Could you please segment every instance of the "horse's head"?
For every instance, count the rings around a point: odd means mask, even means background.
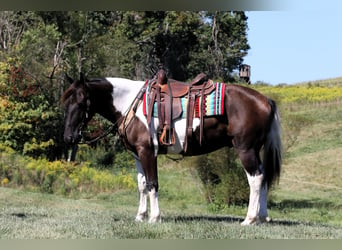
[[[68,80],[71,84],[67,90],[64,93],[62,97],[62,101],[65,107],[65,118],[64,141],[68,144],[76,144],[80,141],[82,137],[81,133],[82,129],[87,123],[91,118],[89,113],[90,109],[89,88],[88,90],[87,81],[83,74],[81,72],[80,80],[74,80],[67,76]]]

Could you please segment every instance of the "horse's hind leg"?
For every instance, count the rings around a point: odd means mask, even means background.
[[[240,224],[244,225],[257,224],[269,221],[267,209],[267,184],[262,185],[263,178],[263,174],[259,173],[252,175],[246,171],[248,181],[250,188],[250,192],[248,210],[245,220]]]
[[[267,208],[267,185],[262,185],[263,180],[264,176],[263,169],[260,159],[257,153],[253,149],[246,151],[241,150],[237,152],[245,169],[250,189],[250,194],[247,215],[245,219],[241,224],[244,225],[248,225],[255,224],[268,221]]]

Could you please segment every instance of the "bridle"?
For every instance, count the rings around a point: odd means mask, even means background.
[[[90,110],[90,100],[88,96],[86,99],[86,108],[84,117],[83,117],[81,125],[79,129],[80,129],[79,134],[81,136],[81,140],[76,144],[83,144],[90,145],[102,139],[112,133],[116,134],[118,131],[118,123],[121,122],[121,119],[119,119],[114,123],[107,129],[101,134],[98,136],[89,140],[85,140],[82,134],[82,130],[86,127],[88,123],[91,119],[89,119],[90,115],[89,116]]]
[[[85,144],[89,145],[94,143],[105,137],[111,133],[114,132],[114,134],[118,134],[121,136],[125,137],[126,129],[135,114],[137,108],[141,101],[142,101],[143,95],[145,93],[147,85],[149,84],[149,81],[146,81],[144,85],[140,90],[130,106],[123,115],[123,116],[114,123],[100,135],[90,140],[84,140],[84,136],[83,138],[82,133],[83,128],[85,128],[90,120],[89,117],[91,116],[89,115],[90,109],[90,100],[88,95],[87,94],[86,101],[86,107],[85,114],[82,120],[82,122],[80,128],[79,134],[81,137],[81,141],[77,143],[80,144]]]
[[[90,140],[85,140],[82,133],[84,128],[86,127],[88,123],[91,119],[89,119],[90,115],[90,100],[88,96],[87,96],[85,101],[86,105],[86,109],[85,109],[81,124],[79,128],[79,135],[81,138],[81,140],[76,144],[85,144],[90,145],[96,142],[105,137],[112,132],[115,125],[116,124],[111,125],[105,132],[98,136]]]

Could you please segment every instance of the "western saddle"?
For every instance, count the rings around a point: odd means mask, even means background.
[[[191,83],[182,82],[167,78],[165,71],[162,69],[158,71],[156,78],[150,82],[150,90],[148,98],[148,112],[147,121],[150,125],[154,104],[156,101],[157,105],[159,124],[158,132],[159,136],[159,141],[161,145],[169,146],[175,144],[175,134],[172,121],[181,117],[183,112],[182,107],[181,99],[186,97],[188,101],[186,115],[186,130],[183,150],[186,154],[188,150],[188,145],[191,145],[193,129],[192,130],[194,116],[195,100],[200,96],[204,96],[211,93],[216,88],[212,81],[207,79],[207,76],[203,73],[198,74]],[[201,98],[199,111],[200,121],[200,144],[202,143],[203,133],[203,122],[204,98]]]

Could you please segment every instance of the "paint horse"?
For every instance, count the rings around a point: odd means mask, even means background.
[[[150,199],[150,207],[149,222],[153,223],[162,221],[158,201],[157,154],[184,154],[183,146],[186,135],[186,120],[182,117],[172,122],[172,126],[175,130],[175,143],[170,146],[161,145],[157,133],[159,118],[152,117],[149,125],[143,110],[143,102],[138,101],[146,89],[146,82],[119,78],[104,78],[88,79],[81,73],[80,79],[73,81],[69,79],[71,84],[61,97],[65,107],[65,125],[64,138],[65,142],[71,145],[77,144],[81,139],[81,131],[96,112],[115,124],[127,149],[133,153],[136,162],[139,198],[139,206],[135,221],[142,221],[148,217],[147,197]],[[192,123],[193,133],[191,143],[192,155],[205,154],[226,146],[235,148],[246,173],[250,189],[249,201],[247,215],[241,225],[255,224],[269,221],[267,209],[267,195],[269,187],[279,178],[281,169],[281,150],[280,121],[277,109],[276,103],[253,89],[233,84],[225,84],[224,93],[223,113],[219,115],[205,116],[203,120],[202,143],[199,142],[200,133],[199,129],[200,121],[195,116]],[[263,161],[259,154],[263,149]]]

